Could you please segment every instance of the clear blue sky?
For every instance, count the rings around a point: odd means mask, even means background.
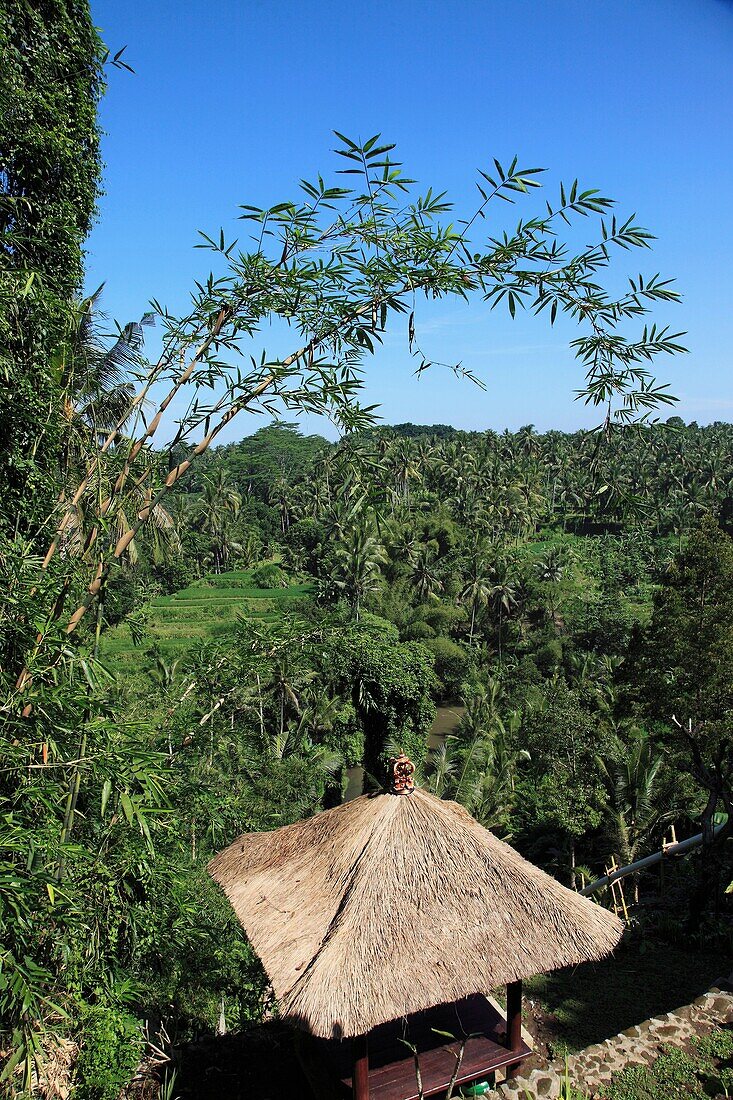
[[[409,174],[469,203],[476,169],[497,156],[547,168],[551,188],[561,179],[599,187],[658,235],[653,254],[635,255],[628,270],[676,276],[685,303],[658,316],[686,332],[690,355],[660,362],[659,374],[682,400],[674,412],[701,423],[733,419],[733,313],[731,269],[733,241],[733,4],[722,0],[615,0],[611,3],[568,0],[236,0],[92,0],[93,16],[113,51],[125,44],[135,75],[113,71],[101,112],[106,191],[89,245],[88,286],[106,282],[104,309],[121,322],[142,314],[150,297],[182,309],[193,278],[205,273],[206,253],[193,249],[197,230],[242,229],[234,220],[238,203],[268,204],[295,196],[298,178],[332,169],[333,129],[364,138],[378,131],[396,143]],[[448,422],[467,429],[537,427],[571,429],[594,421],[572,397],[582,378],[565,341],[573,334],[527,317],[513,323],[479,304],[465,312],[455,306],[424,314],[421,341],[432,357],[464,362],[486,380],[487,393],[438,372],[415,381],[405,341],[395,333],[369,372],[367,400],[380,402],[385,421]],[[229,439],[258,427],[243,421]]]

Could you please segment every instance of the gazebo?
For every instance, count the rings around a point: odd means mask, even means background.
[[[330,1065],[335,1095],[361,1100],[409,1100],[417,1096],[416,1063],[424,1097],[444,1093],[452,1080],[455,1086],[490,1078],[500,1067],[511,1071],[530,1052],[521,1029],[522,978],[603,957],[617,945],[624,927],[614,915],[557,882],[477,823],[461,806],[413,787],[409,760],[399,759],[391,792],[361,797],[272,832],[242,835],[212,861],[208,870],[224,890],[268,974],[284,1020],[313,1036],[321,1064]],[[485,994],[506,985],[506,1020]]]

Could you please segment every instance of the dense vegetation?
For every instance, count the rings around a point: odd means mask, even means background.
[[[164,350],[155,364],[145,359],[144,318],[104,337],[93,299],[77,298],[99,177],[96,112],[105,57],[83,3],[5,4],[2,23],[4,121],[0,141],[2,295],[0,364],[14,410],[0,448],[8,488],[0,504],[0,1070],[3,1089],[47,1093],[49,1073],[71,1066],[79,1100],[111,1100],[133,1072],[143,1046],[140,1023],[159,1044],[260,1018],[269,1003],[265,979],[229,908],[204,872],[209,856],[239,833],[287,823],[383,781],[386,760],[398,746],[412,753],[423,785],[463,804],[482,822],[573,886],[616,859],[625,863],[659,846],[668,829],[707,834],[703,857],[677,882],[671,919],[649,881],[639,880],[629,896],[634,922],[726,940],[725,899],[733,697],[733,427],[646,419],[671,399],[648,371],[654,356],[679,350],[676,336],[647,323],[636,337],[624,328],[677,296],[658,275],[611,296],[599,283],[615,252],[648,246],[648,232],[611,214],[611,200],[575,184],[499,238],[480,239],[480,215],[497,198],[525,200],[538,185],[538,170],[496,164],[480,175],[480,202],[459,231],[441,222],[451,204],[431,191],[417,196],[385,144],[338,139],[355,187],[302,181],[303,199],[243,212],[255,241],[246,253],[219,237],[203,238],[217,269],[196,284],[189,313],[179,318],[153,302]],[[380,428],[358,401],[363,364],[393,321],[406,320],[406,350],[421,371],[432,367],[419,348],[420,303],[449,295],[574,319],[586,398],[604,422],[598,433],[461,433],[447,426]],[[340,427],[340,443],[302,436],[284,417],[304,411],[328,414]],[[219,435],[243,409],[275,418],[239,443],[215,447]],[[289,355],[269,354],[255,343],[274,324],[295,337]],[[449,704],[460,717],[444,738],[430,734],[437,707]],[[597,243],[577,245],[571,226],[595,224]],[[191,397],[164,444],[170,404]]]
[[[284,620],[254,620],[251,608],[240,628],[252,653],[301,638],[278,723],[300,717],[299,694],[313,674],[330,703],[346,704],[355,669],[341,685],[339,653],[350,630],[395,647],[393,661],[403,670],[418,652],[430,660],[425,693],[434,701],[463,702],[467,710],[459,731],[434,755],[426,757],[428,713],[415,720],[412,747],[438,790],[459,797],[487,824],[540,851],[543,844],[570,878],[573,860],[595,864],[613,853],[626,863],[659,838],[669,824],[699,821],[700,795],[680,781],[679,768],[711,791],[707,817],[728,809],[727,730],[731,606],[730,539],[707,517],[728,513],[733,475],[730,426],[686,427],[675,417],[663,426],[625,429],[608,443],[586,434],[475,434],[379,429],[332,446],[277,423],[241,442],[212,452],[183,491],[172,497],[170,558],[180,569],[140,562],[126,577],[129,604],[169,585],[192,584],[181,596],[220,592],[238,574],[215,575],[222,566],[241,569],[265,558],[270,587],[306,580],[313,584],[310,599],[301,594]],[[231,722],[231,628],[224,642],[226,675],[216,675],[217,721]],[[702,748],[673,725],[673,713],[706,730]],[[201,660],[174,639],[164,656]],[[118,653],[130,626],[116,628],[108,643]],[[342,760],[348,766],[361,760],[361,744]],[[168,611],[180,602],[163,597],[152,604]],[[405,739],[409,731],[389,729],[379,735]],[[147,649],[147,668],[163,654]],[[137,613],[143,621],[152,611],[144,602]],[[706,786],[701,763],[716,777]],[[306,652],[313,636],[318,654]]]
[[[63,992],[123,1020],[115,1033],[126,1043],[129,1010],[160,1019],[178,1036],[226,1021],[232,1027],[261,1013],[266,990],[256,962],[203,870],[209,856],[240,831],[275,827],[339,800],[365,767],[367,784],[379,781],[385,757],[398,745],[410,750],[431,790],[464,803],[477,818],[570,884],[600,873],[613,856],[622,864],[658,848],[673,823],[682,837],[730,806],[730,661],[733,657],[733,541],[713,517],[727,514],[733,428],[685,426],[675,419],[662,426],[626,429],[606,443],[584,434],[489,433],[373,431],[333,445],[277,422],[241,442],[216,450],[169,501],[166,521],[112,579],[80,649],[100,660],[85,659],[73,699],[67,682],[45,698],[43,720],[77,733],[71,787],[58,783],[61,837],[54,839],[58,865],[27,867],[20,877],[30,892],[23,924],[26,967],[64,948]],[[713,909],[729,879],[717,842],[697,878],[676,883],[673,908],[686,896],[690,929],[711,937]],[[17,801],[3,834],[9,876],[19,882],[15,853],[28,850]],[[449,703],[463,716],[446,740],[428,740],[435,707]],[[53,787],[42,766],[23,783],[24,807],[44,805]],[[660,903],[657,884],[643,879],[635,887],[643,922]],[[31,918],[41,890],[54,917],[52,937]],[[85,904],[84,919],[64,898],[71,877]],[[673,723],[672,714],[694,720],[691,739]],[[55,750],[50,738],[35,751],[39,766]],[[42,976],[29,968],[28,987]]]
[[[4,0],[0,7],[0,56],[3,70],[0,100],[0,344],[0,483],[3,487],[4,508],[0,524],[29,523],[29,502],[36,496],[39,506],[36,523],[53,501],[57,453],[68,391],[75,385],[58,354],[74,322],[67,305],[81,287],[83,272],[83,245],[95,211],[100,176],[99,141],[96,108],[103,86],[103,49],[85,3],[74,0],[46,0],[30,5],[21,0]]]

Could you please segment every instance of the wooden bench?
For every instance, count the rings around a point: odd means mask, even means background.
[[[424,1097],[437,1096],[446,1091],[453,1075],[461,1045],[465,1038],[465,1048],[455,1087],[488,1078],[498,1069],[515,1066],[532,1051],[520,1037],[509,1050],[506,1020],[483,995],[477,994],[455,1003],[437,1006],[424,1012],[382,1025],[371,1032],[368,1038],[368,1094],[371,1100],[418,1100],[419,1094],[412,1046],[417,1050]],[[354,1045],[351,1041],[311,1040],[309,1045],[315,1058],[306,1057],[304,1065],[319,1100],[329,1094],[347,1100],[355,1095],[353,1085]],[[325,1092],[322,1072],[314,1081],[313,1070],[316,1061],[334,1086]]]

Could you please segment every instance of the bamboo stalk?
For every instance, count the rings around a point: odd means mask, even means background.
[[[659,851],[625,866],[616,869],[591,883],[579,892],[584,896],[588,896],[607,886],[611,885],[620,879],[638,871],[657,864],[667,857],[685,854],[703,844],[704,834],[700,833],[674,844],[666,845]],[[713,838],[727,825],[721,824],[713,827]]]

